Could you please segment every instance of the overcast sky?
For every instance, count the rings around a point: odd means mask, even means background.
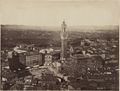
[[[69,26],[89,25],[116,25],[118,24],[119,10],[119,5],[117,1],[115,0],[84,0],[76,1],[64,0],[66,1],[60,0],[56,1],[46,0],[8,0],[0,0],[2,1],[0,4],[2,24],[12,24],[23,25],[27,25],[46,26],[60,26],[60,25],[63,20],[64,19]]]

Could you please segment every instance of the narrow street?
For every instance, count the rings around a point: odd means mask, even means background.
[[[52,72],[54,72],[54,75],[64,79],[65,81],[69,81],[67,79],[67,76],[62,75],[64,74],[59,73],[53,68],[49,66],[47,68]]]

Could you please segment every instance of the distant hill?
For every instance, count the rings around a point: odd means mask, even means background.
[[[59,26],[60,27],[56,27],[50,26],[52,27],[44,26],[39,27],[33,26],[16,25],[1,25],[1,34],[2,48],[5,47],[12,47],[16,45],[17,44],[23,43],[28,44],[36,44],[37,46],[41,46],[46,47],[51,45],[52,44],[54,46],[60,46],[60,33],[61,27]],[[68,38],[69,40],[73,40],[77,38],[108,38],[108,39],[113,38],[119,38],[119,27],[117,26],[100,26],[102,27],[94,26],[73,26],[75,27],[71,26],[68,26],[67,30],[69,35]]]

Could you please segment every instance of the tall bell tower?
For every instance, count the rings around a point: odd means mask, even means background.
[[[67,26],[64,20],[63,23],[61,25],[62,30],[61,31],[61,36],[60,34],[61,38],[61,60],[65,60],[66,58],[66,57],[67,51],[66,53],[67,45],[67,39],[68,35],[66,31],[66,28]]]

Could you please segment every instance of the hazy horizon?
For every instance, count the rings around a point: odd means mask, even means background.
[[[61,31],[61,26],[35,26],[21,25],[1,25],[1,29],[14,30],[29,30],[40,31],[44,30],[45,31]],[[103,30],[109,30],[107,31],[112,30],[119,30],[119,25],[108,25],[104,26],[106,25],[102,26],[84,26],[80,25],[82,26],[67,26],[67,31],[83,31],[87,32],[88,31],[89,32]]]

